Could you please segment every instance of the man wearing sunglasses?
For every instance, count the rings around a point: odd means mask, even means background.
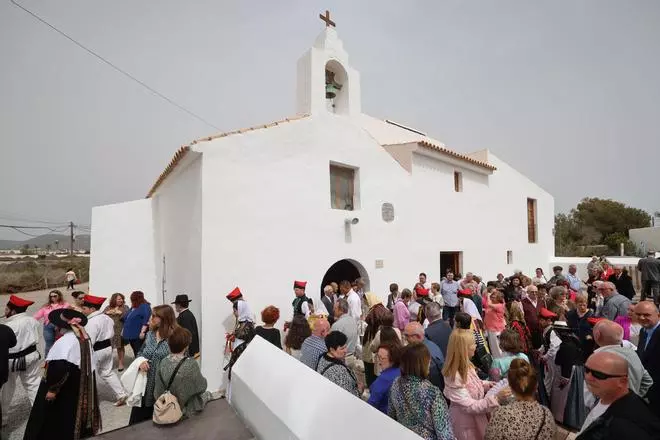
[[[600,400],[588,415],[577,438],[579,440],[600,439],[605,440],[609,439],[616,440],[624,438],[632,438],[636,440],[657,439],[660,431],[660,421],[641,398],[629,390],[628,379],[628,365],[626,360],[615,353],[607,352],[596,352],[589,357],[585,365],[585,381],[589,390]]]

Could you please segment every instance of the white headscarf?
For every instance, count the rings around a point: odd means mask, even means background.
[[[463,312],[467,313],[471,316],[473,320],[477,320],[482,321],[482,318],[478,311],[478,310],[475,304],[472,300],[467,298],[463,298]]]
[[[251,311],[249,306],[247,302],[243,300],[240,300],[237,302],[238,322],[243,322],[248,321],[253,323],[255,322],[253,313]]]

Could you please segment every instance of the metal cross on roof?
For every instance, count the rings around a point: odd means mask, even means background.
[[[331,20],[330,15],[330,13],[327,9],[325,12],[325,15],[321,14],[319,14],[320,19],[326,23],[326,27],[331,27],[329,26],[335,27],[337,27],[336,26],[335,22]]]

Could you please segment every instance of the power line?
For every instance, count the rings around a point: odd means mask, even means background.
[[[48,220],[37,220],[14,215],[14,214],[2,211],[0,211],[0,219],[15,221],[44,224],[63,225],[67,223],[59,220],[59,222]]]
[[[222,130],[195,113],[166,96],[132,75],[114,64],[108,60],[87,47],[70,36],[35,13],[24,7],[14,0],[9,0],[13,5],[19,8],[70,41],[74,44],[124,76],[137,83],[155,95],[165,101],[192,117],[216,130],[220,131]]]
[[[38,237],[42,234],[37,235],[28,233],[23,231],[19,229],[14,227],[10,227],[10,229],[16,230],[15,231],[27,236],[32,237]]]
[[[46,229],[52,231],[56,230],[55,229],[50,227],[42,226],[35,226],[15,225],[10,225],[0,224],[0,227],[10,228],[31,229]]]

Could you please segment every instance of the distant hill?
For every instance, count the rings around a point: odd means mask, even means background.
[[[59,240],[59,249],[68,249],[70,239],[68,235],[56,234],[45,234],[25,241],[9,240],[0,240],[0,249],[7,250],[16,249],[20,249],[27,244],[30,248],[34,248],[36,246],[41,249],[46,249],[49,244],[54,251],[56,248],[55,242]],[[90,250],[91,235],[75,235],[74,250]]]

